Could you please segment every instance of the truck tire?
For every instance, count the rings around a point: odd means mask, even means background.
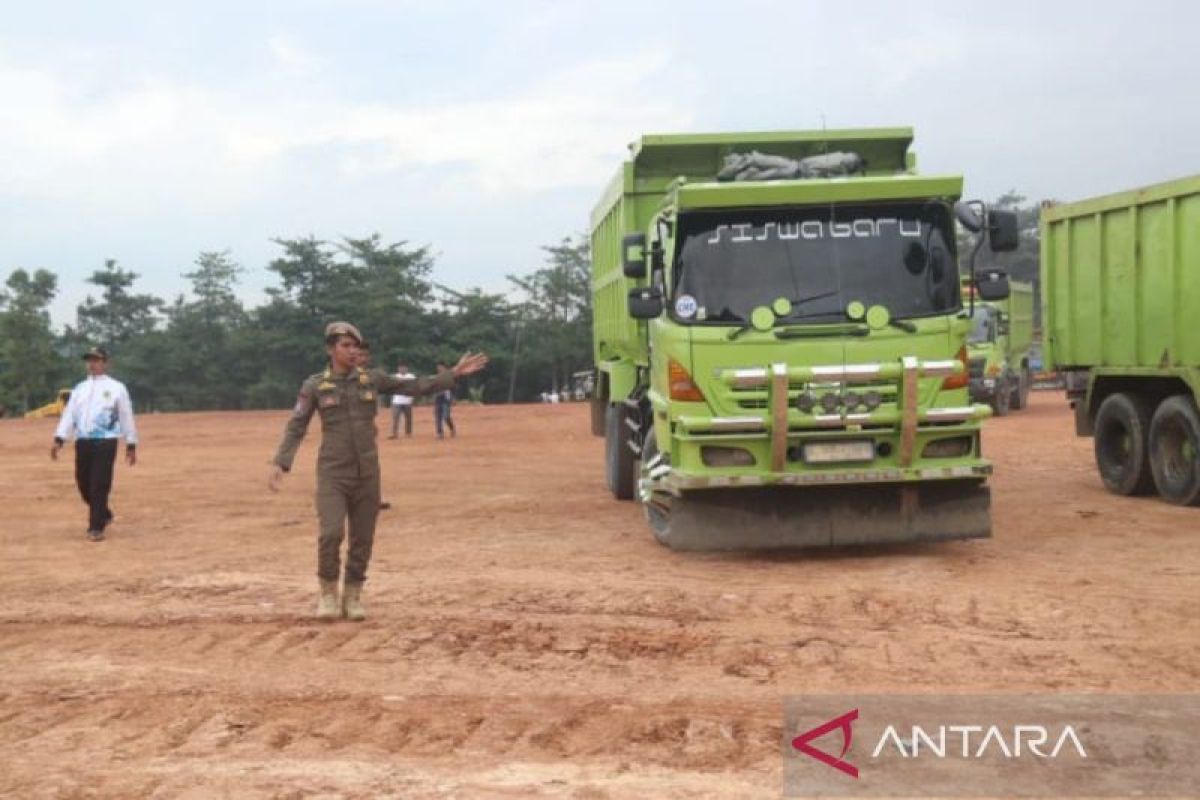
[[[1141,495],[1150,493],[1155,488],[1149,462],[1149,432],[1151,413],[1150,404],[1141,395],[1118,392],[1110,395],[1103,400],[1096,414],[1094,430],[1094,449],[1098,470],[1105,486],[1110,492],[1121,495]]]
[[[1177,505],[1200,505],[1200,417],[1194,400],[1189,395],[1179,394],[1163,400],[1153,414],[1149,430],[1149,459],[1155,486],[1163,499]]]
[[[605,441],[606,475],[608,488],[617,500],[629,500],[634,497],[636,476],[635,471],[636,461],[632,450],[629,445],[633,434],[626,422],[626,414],[623,406],[610,404],[606,410]]]
[[[1026,368],[1022,368],[1017,374],[1011,396],[1010,405],[1012,410],[1022,410],[1027,407],[1029,386],[1029,376]]]
[[[1007,416],[1010,410],[1012,396],[1011,379],[1007,374],[1003,374],[997,381],[994,391],[992,405],[995,417],[1000,417]]]
[[[606,410],[607,404],[603,397],[593,397],[589,399],[591,431],[593,435],[598,437],[606,435]]]

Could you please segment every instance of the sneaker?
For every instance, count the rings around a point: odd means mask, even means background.
[[[105,536],[103,530],[92,529],[87,530],[87,537],[90,542],[99,542],[104,540]]]

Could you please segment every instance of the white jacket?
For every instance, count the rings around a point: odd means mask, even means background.
[[[55,438],[65,441],[73,435],[80,439],[114,439],[124,435],[127,445],[136,446],[138,439],[130,397],[124,384],[106,375],[90,376],[75,386],[55,432]]]

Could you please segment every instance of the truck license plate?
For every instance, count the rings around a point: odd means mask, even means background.
[[[866,440],[810,443],[804,445],[803,450],[804,461],[811,464],[822,463],[853,462],[862,462],[874,460],[874,447],[873,442]]]

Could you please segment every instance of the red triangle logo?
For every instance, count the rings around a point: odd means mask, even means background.
[[[851,746],[853,733],[852,724],[860,716],[857,708],[796,736],[792,741],[792,746],[800,752],[840,771],[854,778],[858,778],[859,774],[858,768],[843,759]],[[840,730],[842,734],[842,750],[836,757],[812,746],[811,742],[835,730]]]

